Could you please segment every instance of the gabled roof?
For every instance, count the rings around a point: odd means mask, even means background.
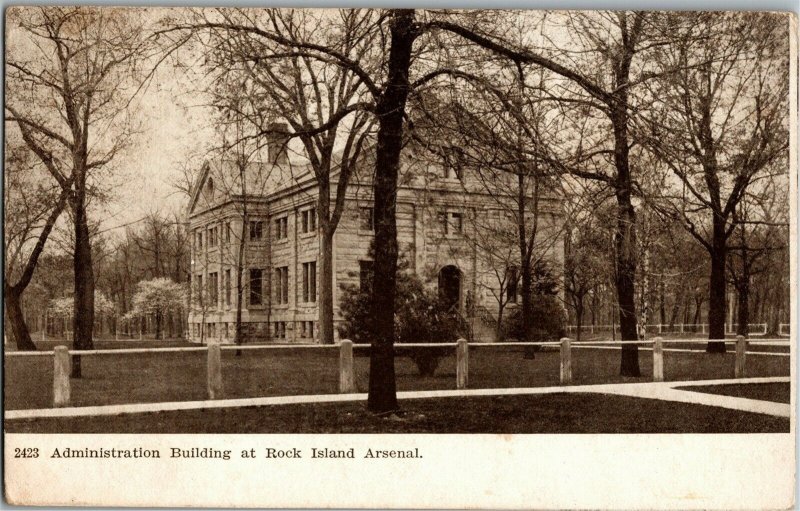
[[[263,197],[268,196],[302,182],[307,182],[313,179],[313,173],[310,164],[291,162],[276,164],[260,162],[247,162],[243,174],[236,162],[226,159],[217,159],[204,162],[192,187],[188,211],[189,216],[199,210],[204,210],[218,203],[226,201],[233,197],[245,195]],[[205,200],[205,207],[198,208],[198,204]]]

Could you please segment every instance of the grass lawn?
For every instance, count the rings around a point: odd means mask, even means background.
[[[169,401],[202,400],[206,398],[206,352],[128,354],[84,356],[82,360],[84,378],[72,380],[71,402],[73,406]],[[308,394],[338,393],[338,349],[297,349],[243,351],[242,357],[235,357],[233,351],[222,351],[224,391],[223,398],[234,398]],[[469,388],[496,388],[553,386],[559,384],[559,353],[555,351],[540,351],[534,360],[524,358],[522,348],[513,346],[493,347],[470,347]],[[48,408],[52,405],[52,356],[4,357],[5,408],[10,409]],[[650,381],[652,377],[652,352],[640,351],[641,378],[624,378],[619,376],[620,351],[616,350],[575,349],[573,353],[573,379],[575,384],[589,384]],[[732,378],[734,370],[734,354],[668,353],[664,354],[666,380],[684,380]],[[397,356],[395,363],[399,390],[455,389],[455,356],[451,355],[442,360],[434,376],[422,377],[408,357]],[[747,376],[784,376],[789,374],[789,357],[752,356],[748,358]],[[369,360],[356,350],[355,373],[358,390],[365,393],[368,383]]]
[[[741,384],[698,386],[680,387],[681,390],[721,395],[738,397],[784,403],[790,404],[790,383],[763,383],[759,384]]]
[[[551,394],[534,396],[504,396],[410,400],[402,402],[404,412],[400,418],[381,418],[366,412],[363,403],[335,403],[151,413],[92,418],[44,419],[5,421],[5,432],[68,433],[406,433],[755,433],[789,433],[789,419],[706,406],[628,397],[593,394]]]

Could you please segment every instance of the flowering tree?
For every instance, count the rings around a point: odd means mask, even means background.
[[[64,319],[66,329],[66,321],[71,320],[74,316],[74,296],[67,296],[60,298],[52,299],[50,303],[50,308],[54,317],[60,317]],[[106,317],[113,316],[116,310],[113,302],[107,298],[105,294],[101,291],[95,290],[94,295],[96,317]]]
[[[166,278],[156,278],[151,280],[142,281],[137,284],[137,290],[133,297],[133,307],[128,316],[135,317],[143,317],[147,315],[154,315],[156,323],[156,338],[160,340],[163,336],[162,327],[163,319],[166,314],[182,311],[185,306],[187,292],[185,286]]]
[[[54,315],[69,318],[73,317],[74,311],[74,297],[68,296],[51,300],[51,309]],[[97,314],[102,316],[113,315],[115,312],[115,305],[100,291],[95,290],[94,296],[95,304],[95,310]]]

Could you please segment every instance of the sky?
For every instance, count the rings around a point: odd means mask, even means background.
[[[132,142],[131,148],[121,155],[115,166],[120,170],[113,201],[106,206],[107,216],[102,223],[104,230],[119,225],[127,224],[153,212],[170,213],[184,211],[189,199],[173,185],[181,180],[185,165],[195,170],[201,168],[204,152],[214,136],[207,110],[203,107],[201,98],[186,85],[187,77],[167,65],[158,70],[152,82],[133,106],[141,124],[140,132]]]

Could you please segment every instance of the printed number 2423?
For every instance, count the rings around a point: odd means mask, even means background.
[[[38,448],[15,448],[15,453],[14,458],[38,458],[39,456]]]

